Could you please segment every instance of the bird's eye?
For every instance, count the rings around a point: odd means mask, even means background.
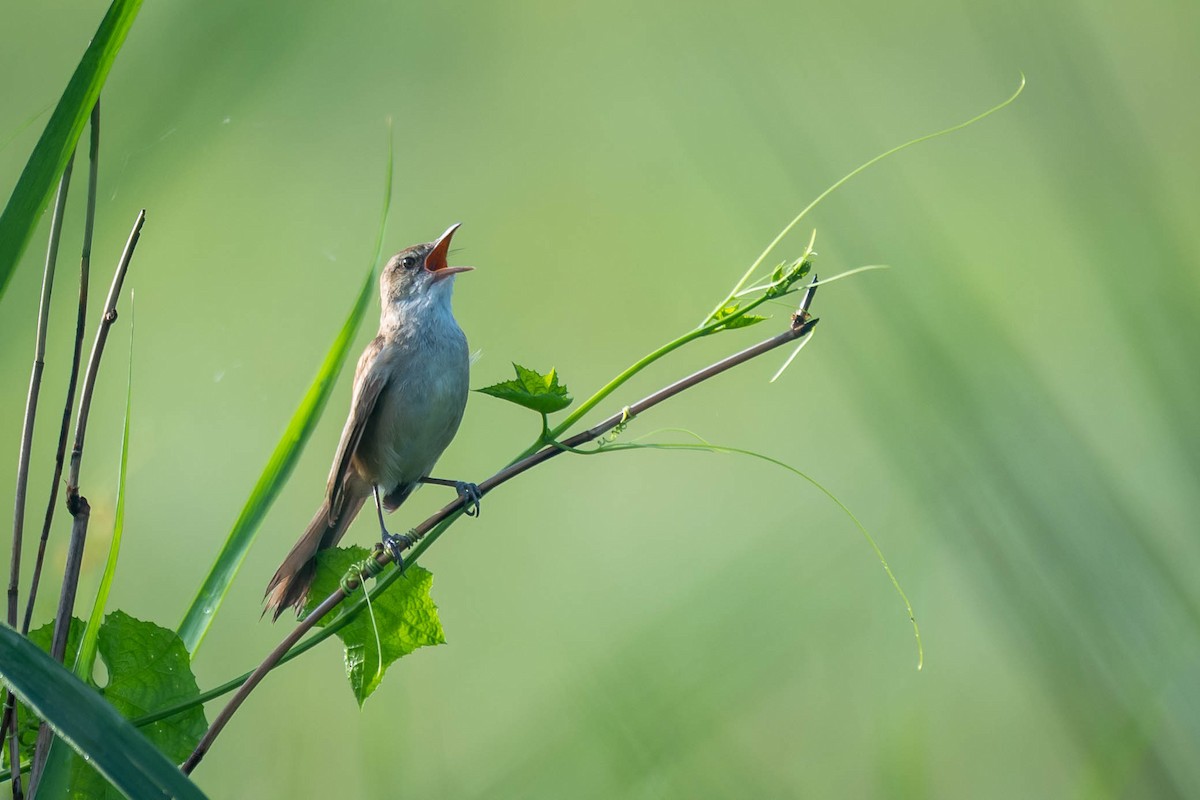
[[[417,262],[415,257],[411,256],[406,256],[401,260],[401,264],[406,268],[413,268]]]

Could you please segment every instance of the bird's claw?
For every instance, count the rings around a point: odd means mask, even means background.
[[[384,532],[382,539],[382,548],[391,555],[393,561],[399,569],[403,569],[404,565],[402,554],[403,551],[410,548],[416,543],[416,539],[408,534],[394,535],[390,533]]]
[[[454,487],[459,497],[463,499],[464,503],[464,512],[467,516],[478,517],[481,511],[481,504],[482,494],[477,484],[460,481],[455,482]]]

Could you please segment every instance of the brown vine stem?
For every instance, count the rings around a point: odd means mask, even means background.
[[[588,429],[559,442],[554,442],[507,466],[478,485],[480,495],[484,495],[530,469],[563,453],[592,441],[647,410],[704,381],[808,334],[819,320],[809,317],[808,310],[816,288],[810,284],[788,330],[719,361],[657,391]],[[252,691],[309,630],[348,597],[346,590],[354,591],[361,582],[361,578],[357,581],[350,581],[330,595],[298,624],[266,657],[221,710],[181,769],[189,775],[204,757],[219,734]],[[404,564],[411,564],[432,542],[435,537],[422,541],[435,528],[462,513],[465,501],[457,499],[422,522],[408,534],[420,546]],[[377,548],[374,556],[380,567],[392,561],[390,554]]]
[[[72,530],[52,640],[51,656],[61,663],[64,659],[71,617],[73,611],[90,512],[89,503],[79,492],[79,474],[92,397],[101,360],[110,329],[118,317],[116,304],[145,221],[145,209],[139,212],[118,264],[106,301],[90,356],[82,388],[68,475],[66,505],[73,518]],[[31,789],[35,786],[48,753],[51,736],[49,727],[44,724],[40,727],[31,770]]]

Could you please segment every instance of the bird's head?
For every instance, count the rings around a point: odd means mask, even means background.
[[[435,241],[411,246],[391,257],[383,269],[380,279],[381,296],[384,307],[438,300],[442,298],[449,299],[455,274],[473,269],[469,266],[448,266],[447,259],[451,238],[461,223],[456,223],[449,228]]]

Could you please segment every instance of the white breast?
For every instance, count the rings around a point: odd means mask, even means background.
[[[390,377],[379,397],[356,454],[359,467],[365,478],[389,492],[399,485],[411,483],[430,474],[437,460],[455,435],[463,415],[469,388],[469,354],[466,339],[444,303],[444,310],[438,307],[424,309],[424,325],[410,325],[393,336],[380,354],[380,359],[386,359]]]

